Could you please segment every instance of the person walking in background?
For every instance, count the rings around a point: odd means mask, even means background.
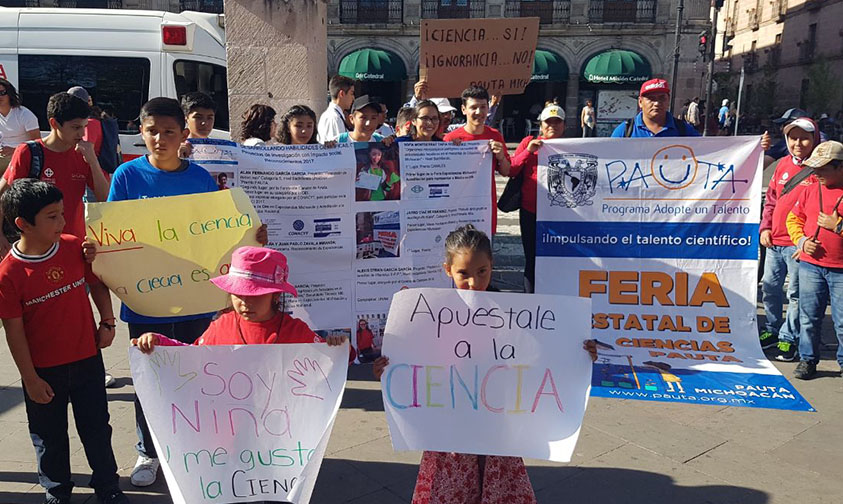
[[[6,171],[16,147],[20,144],[29,140],[36,140],[40,138],[40,131],[37,117],[27,108],[22,105],[16,89],[8,80],[0,77],[0,176]]]
[[[596,115],[592,100],[587,100],[585,105],[582,110],[580,120],[581,118],[581,127],[583,132],[582,137],[592,137],[596,136]]]
[[[729,108],[729,99],[723,99],[718,113],[718,117],[719,135],[729,135],[728,123],[730,111]]]
[[[684,119],[690,124],[698,131],[700,131],[702,125],[700,107],[700,97],[694,97],[694,99],[688,104],[688,108]]]

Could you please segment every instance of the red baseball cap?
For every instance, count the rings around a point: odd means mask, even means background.
[[[670,94],[670,90],[668,82],[665,79],[652,79],[647,81],[642,84],[639,93],[640,97],[641,96],[652,93],[662,92],[663,93]]]

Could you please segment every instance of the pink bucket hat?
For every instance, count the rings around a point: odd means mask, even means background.
[[[233,253],[230,267],[228,274],[216,277],[209,280],[215,285],[226,292],[240,296],[255,296],[273,293],[289,293],[297,297],[297,292],[294,286],[288,282],[289,271],[286,258],[283,253],[267,248],[246,246],[236,249]]]

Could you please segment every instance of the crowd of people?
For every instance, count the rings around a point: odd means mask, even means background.
[[[29,428],[38,461],[39,479],[51,504],[69,503],[72,488],[66,405],[73,405],[79,435],[93,473],[90,483],[100,502],[114,504],[129,502],[118,486],[105,387],[107,380],[100,350],[113,343],[117,322],[107,289],[91,271],[98,251],[85,237],[83,200],[118,201],[211,192],[227,186],[189,158],[192,139],[211,135],[217,106],[208,96],[194,91],[178,100],[154,97],[141,107],[138,125],[148,153],[109,170],[102,151],[112,157],[106,117],[92,110],[90,95],[79,86],[51,96],[46,110],[51,132],[42,140],[33,114],[22,105],[13,85],[0,79],[0,131],[4,135],[2,156],[10,161],[0,184],[0,217],[7,225],[0,239],[0,312],[11,353],[21,374]],[[800,360],[794,376],[804,379],[814,377],[819,356],[819,330],[829,301],[839,341],[843,341],[843,257],[843,144],[822,140],[818,123],[791,109],[782,122],[785,152],[777,156],[766,132],[761,142],[775,168],[766,196],[759,240],[767,250],[763,281],[766,321],[759,337],[763,348],[777,347],[777,360]],[[501,133],[489,124],[500,101],[481,87],[468,87],[459,98],[465,124],[453,125],[455,109],[447,98],[428,97],[424,81],[415,86],[413,99],[398,112],[394,129],[386,124],[386,107],[367,96],[355,96],[355,81],[336,75],[329,83],[331,102],[320,118],[305,105],[295,105],[280,116],[268,105],[255,104],[245,112],[237,140],[246,145],[372,142],[357,170],[378,182],[365,195],[369,200],[388,199],[400,185],[400,175],[381,157],[392,142],[487,142],[493,158],[492,170],[514,182],[525,259],[524,292],[534,292],[538,152],[545,141],[566,136],[565,109],[548,102],[539,113],[539,135],[524,137],[511,156]],[[149,353],[156,345],[304,343],[344,344],[344,336],[320,337],[303,322],[286,313],[286,296],[298,294],[287,280],[289,271],[284,254],[264,247],[244,247],[233,252],[230,271],[210,281],[230,296],[230,307],[222,312],[170,317],[145,317],[122,304],[119,318],[127,324],[132,344]],[[535,503],[535,496],[522,460],[512,457],[425,452],[413,497],[413,503]],[[699,136],[697,99],[677,118],[669,111],[670,87],[662,78],[642,83],[638,99],[640,113],[615,127],[612,137]],[[468,224],[449,233],[444,245],[444,270],[458,289],[491,290],[493,261],[490,237]],[[143,487],[155,483],[160,465],[140,402],[135,401],[138,458],[130,477],[132,485]],[[390,362],[368,345],[360,351],[379,377]],[[585,136],[594,136],[595,116],[590,102],[579,117]],[[361,320],[357,340],[372,340],[368,324]],[[255,229],[257,242],[267,245],[267,228]],[[586,340],[583,349],[596,359],[595,342]],[[101,317],[96,324],[89,296]],[[842,344],[836,357],[843,367]],[[498,203],[493,181],[492,206]],[[496,211],[490,217],[495,233]]]

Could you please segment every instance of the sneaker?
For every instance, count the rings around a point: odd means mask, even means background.
[[[140,487],[144,487],[152,485],[155,481],[160,463],[158,459],[146,457],[141,455],[138,458],[130,477],[130,481],[133,486]]]
[[[783,341],[778,341],[777,353],[774,358],[779,361],[790,362],[794,361],[796,358],[796,353],[797,353],[795,344]]]
[[[98,499],[101,504],[129,504],[129,500],[123,492],[118,489],[116,489],[107,493],[102,496],[98,496]]]
[[[108,388],[112,387],[116,384],[116,380],[112,374],[106,373],[105,376],[105,387]]]
[[[776,346],[778,342],[778,336],[769,331],[765,330],[760,333],[759,338],[762,349],[765,350]]]
[[[816,374],[816,364],[810,362],[804,361],[800,361],[796,368],[794,372],[794,377],[803,380],[807,380],[813,378]]]

